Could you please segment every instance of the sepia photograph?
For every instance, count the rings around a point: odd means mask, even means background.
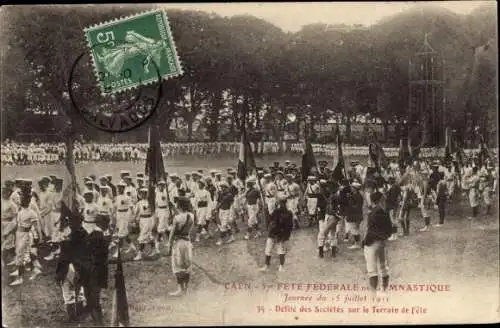
[[[500,323],[500,288],[498,124],[498,22],[496,1],[297,2],[8,5],[0,8],[1,271],[2,327],[40,327],[377,325]]]

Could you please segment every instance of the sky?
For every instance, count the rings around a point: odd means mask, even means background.
[[[229,16],[249,14],[268,21],[286,31],[296,32],[304,25],[315,23],[336,24],[360,24],[369,26],[384,18],[401,12],[415,5],[415,2],[320,2],[258,3],[202,3],[184,4],[180,3],[170,4],[162,4],[163,8],[198,10],[217,13],[222,16]],[[432,4],[446,8],[460,14],[466,14],[487,1],[434,1]]]

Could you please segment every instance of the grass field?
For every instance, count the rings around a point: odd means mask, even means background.
[[[414,210],[410,236],[390,243],[388,249],[392,284],[446,284],[450,286],[450,292],[391,292],[387,298],[375,300],[379,306],[392,307],[427,308],[427,314],[373,313],[370,301],[345,301],[345,296],[368,295],[363,291],[328,291],[314,292],[278,290],[279,283],[320,283],[357,284],[364,287],[367,283],[363,252],[359,250],[350,250],[342,243],[338,257],[318,259],[316,255],[316,240],[317,228],[306,228],[295,231],[292,235],[285,272],[277,272],[277,256],[272,258],[272,270],[263,274],[257,270],[263,263],[264,236],[257,240],[244,241],[242,232],[238,234],[236,242],[218,247],[211,241],[203,241],[194,248],[194,269],[188,294],[180,298],[169,297],[168,293],[177,287],[170,266],[170,259],[165,256],[149,261],[135,262],[129,261],[134,254],[126,254],[124,268],[132,325],[151,326],[157,325],[288,324],[309,324],[368,323],[493,322],[499,319],[499,240],[498,205],[494,206],[493,214],[489,216],[482,215],[473,221],[466,220],[469,210],[467,202],[463,199],[449,205],[445,226],[423,233],[416,231],[423,223],[419,214]],[[23,286],[9,287],[8,272],[2,271],[2,324],[12,327],[46,327],[61,326],[66,317],[61,294],[54,280],[55,264],[42,261],[44,272],[36,281],[25,280]],[[202,168],[207,171],[214,168],[223,170],[236,164],[236,156],[214,158],[198,158],[167,160],[165,164],[169,172],[183,173]],[[116,182],[121,169],[126,169],[134,173],[144,170],[144,163],[79,163],[76,168],[78,176],[112,173]],[[26,166],[22,167],[1,167],[2,179],[18,177],[36,178],[50,174],[61,174],[63,166]],[[370,305],[370,315],[363,313],[312,313],[298,312],[301,304],[308,306],[321,305],[336,305],[345,309]],[[110,265],[109,289],[103,291],[102,303],[107,324],[111,319],[114,265]],[[313,296],[313,302],[284,302],[285,294],[297,296]],[[275,305],[295,305],[297,312],[275,312]],[[277,157],[258,158],[258,166],[269,166]],[[231,283],[243,283],[244,290],[235,289]],[[257,306],[263,306],[265,313],[258,313]],[[316,299],[320,294],[327,297],[326,301]],[[435,224],[437,214],[433,211],[432,219]],[[262,284],[271,287],[264,291]],[[46,250],[41,249],[41,255],[45,256]],[[246,226],[240,221],[241,229]],[[340,301],[333,301],[339,295]]]

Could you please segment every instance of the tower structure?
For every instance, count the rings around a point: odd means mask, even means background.
[[[419,137],[421,145],[434,147],[443,145],[445,140],[445,119],[444,114],[445,108],[444,61],[441,55],[430,45],[429,38],[429,33],[425,33],[424,42],[420,49],[409,59],[409,104],[408,121],[411,129],[419,131]]]

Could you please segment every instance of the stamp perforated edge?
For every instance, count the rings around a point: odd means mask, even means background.
[[[174,59],[178,68],[178,72],[175,74],[160,76],[161,80],[169,80],[183,75],[182,63],[178,55],[177,48],[168,17],[165,10],[156,8],[156,9],[149,10],[130,15],[117,18],[104,22],[92,25],[83,29],[84,34],[87,41],[87,46],[89,50],[92,64],[97,83],[101,91],[101,96],[108,96],[126,91],[131,90],[141,85],[149,85],[154,84],[155,79],[151,79],[146,82],[135,83],[124,87],[115,89],[108,93],[105,93],[103,88],[99,82],[99,76],[94,57],[93,49],[91,43],[88,32],[96,29],[143,16],[153,14],[151,15],[161,13],[164,20],[166,32],[170,35],[172,50],[174,55]]]

